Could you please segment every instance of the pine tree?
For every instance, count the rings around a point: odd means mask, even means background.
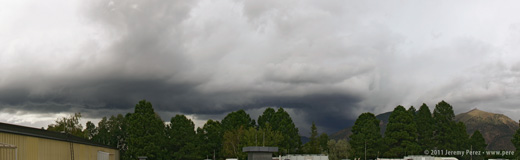
[[[470,145],[469,144],[469,136],[467,133],[466,127],[464,123],[462,122],[457,122],[455,126],[455,129],[452,135],[452,138],[454,142],[455,149],[458,150],[468,150]]]
[[[420,152],[419,146],[416,141],[417,133],[415,122],[414,123],[412,112],[407,111],[403,106],[397,106],[390,115],[389,122],[387,126],[385,134],[384,141],[389,150],[383,154],[387,157],[396,158],[405,156],[407,155],[416,154]]]
[[[317,128],[314,122],[312,122],[311,131],[310,141],[308,143],[308,153],[311,154],[319,154],[320,152],[320,145],[318,137],[318,133]]]
[[[136,104],[134,113],[129,115],[128,125],[128,142],[127,159],[137,159],[138,156],[147,156],[151,160],[158,160],[165,159],[166,152],[164,147],[165,145],[164,123],[159,116],[155,113],[151,103],[145,100],[143,100]]]
[[[361,158],[365,159],[365,152],[366,154],[366,159],[372,159],[377,158],[380,151],[381,147],[382,138],[380,132],[379,121],[374,114],[368,112],[360,115],[355,122],[354,126],[352,128],[352,135],[350,135],[350,143],[352,147],[351,151],[354,158]]]
[[[477,130],[472,134],[472,135],[469,141],[470,147],[469,149],[472,151],[480,151],[481,154],[479,155],[470,155],[471,157],[471,159],[480,160],[484,159],[484,158],[483,154],[487,146],[486,142],[481,133]]]
[[[325,133],[321,133],[323,134],[320,134],[319,139],[318,137],[320,147],[320,151],[322,151],[319,153],[326,153],[328,152],[328,148],[327,144],[329,140],[329,136]]]
[[[166,128],[166,133],[168,137],[169,141],[167,148],[169,153],[172,159],[202,159],[197,151],[198,151],[197,144],[197,139],[194,127],[193,121],[189,119],[184,115],[177,115],[171,118],[170,124]]]
[[[436,106],[434,110],[433,116],[434,122],[434,128],[435,128],[433,137],[436,149],[447,150],[456,150],[458,147],[456,141],[453,136],[457,127],[453,120],[455,116],[454,117],[453,107],[449,104],[444,101],[440,101]]]
[[[257,122],[259,127],[262,128],[263,128],[268,124],[275,129],[278,129],[278,124],[276,123],[280,121],[275,117],[276,112],[273,108],[269,107],[263,112],[263,114],[259,116]]]
[[[273,108],[268,108],[264,111],[262,115],[259,116],[258,120],[258,124],[260,129],[264,128],[268,124],[271,126],[273,131],[279,131],[284,138],[277,146],[279,146],[279,150],[283,152],[296,153],[301,145],[301,140],[299,135],[298,130],[295,125],[290,116],[284,109],[280,107],[276,112]]]
[[[299,130],[295,125],[290,115],[284,109],[280,107],[275,114],[275,120],[273,123],[273,130],[278,131],[281,133],[284,138],[283,139],[280,146],[282,150],[284,149],[290,153],[294,153],[298,152],[298,148],[301,148],[302,142],[299,134]]]
[[[215,156],[217,159],[221,157],[222,153],[221,154],[222,145],[223,131],[220,122],[209,119],[204,125],[202,128],[198,128],[197,130],[197,134],[199,138],[202,143],[200,144],[201,146],[201,155],[211,157]]]
[[[222,128],[226,131],[235,130],[240,128],[241,127],[242,127],[247,130],[248,128],[253,127],[257,124],[256,123],[255,121],[251,119],[250,115],[245,112],[243,109],[237,111],[229,113],[222,121],[221,124],[222,124]]]
[[[433,125],[434,121],[431,113],[428,106],[427,105],[423,103],[421,107],[419,109],[416,116],[416,122],[418,137],[417,139],[418,143],[422,149],[420,150],[428,150],[433,149],[434,144],[432,139],[433,135]]]
[[[414,120],[417,113],[417,111],[414,106],[412,106],[407,110],[414,118]]]

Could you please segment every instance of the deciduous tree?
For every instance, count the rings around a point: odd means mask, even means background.
[[[333,139],[332,139],[327,142],[328,147],[328,155],[330,160],[335,160],[348,159],[349,154],[350,150],[350,146],[346,139],[342,139],[337,141]]]
[[[84,138],[83,128],[79,121],[81,118],[81,113],[76,113],[73,115],[68,116],[70,117],[62,117],[61,119],[57,119],[54,124],[48,125],[48,126],[47,130],[52,131],[64,133],[72,135],[79,137],[83,137]]]

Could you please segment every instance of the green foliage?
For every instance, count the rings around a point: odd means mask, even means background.
[[[414,106],[412,106],[407,110],[414,118],[416,116],[417,112],[417,111]]]
[[[448,150],[454,150],[458,147],[453,136],[455,133],[456,124],[453,120],[454,118],[454,114],[452,106],[444,101],[440,101],[436,106],[433,113],[434,117],[433,116],[435,126],[433,127],[435,128],[433,138],[434,138],[435,146],[437,149]]]
[[[245,159],[248,155],[246,153],[242,152],[242,148],[248,146],[278,146],[276,145],[283,141],[283,137],[280,132],[272,130],[269,124],[267,124],[261,129],[255,129],[253,126],[245,130],[242,126],[241,128],[225,132],[223,138],[223,152],[225,157],[233,157],[241,159]]]
[[[351,154],[355,158],[364,158],[365,154],[365,147],[366,149],[366,155],[367,159],[373,159],[377,158],[381,148],[381,144],[382,138],[380,132],[379,121],[374,114],[368,112],[360,115],[357,119],[352,129],[352,135],[350,135],[350,143],[352,147]]]
[[[481,133],[477,130],[472,134],[472,135],[470,139],[470,145],[472,146],[472,150],[479,151],[484,151],[486,149],[487,145],[484,138],[483,137]]]
[[[309,142],[306,143],[304,149],[305,147],[306,153],[311,154],[319,154],[321,153],[320,149],[320,145],[317,128],[314,122],[312,122],[311,129],[311,134]]]
[[[246,146],[276,146],[282,142],[283,138],[283,137],[279,131],[273,131],[269,124],[266,124],[263,128],[257,129],[250,127],[244,134],[244,138],[246,142]]]
[[[136,104],[134,113],[129,115],[128,120],[128,137],[127,141],[128,145],[128,150],[127,150],[125,159],[137,159],[138,156],[147,156],[149,160],[166,159],[166,151],[164,147],[166,142],[165,129],[164,123],[156,113],[155,113],[151,103],[145,100],[143,100]]]
[[[429,150],[433,149],[434,145],[432,138],[433,136],[433,128],[434,120],[428,106],[427,105],[423,103],[421,107],[419,109],[416,116],[416,123],[418,136],[417,139],[419,145],[422,149],[420,150]]]
[[[263,112],[263,114],[258,117],[258,126],[261,128],[263,128],[268,124],[275,129],[278,129],[279,127],[279,120],[277,116],[276,118],[276,112],[273,108],[269,107]]]
[[[57,119],[55,124],[48,125],[48,126],[47,130],[52,131],[69,134],[72,135],[79,137],[85,138],[85,134],[83,132],[83,128],[79,121],[81,118],[81,113],[75,113],[75,114],[68,117],[62,117],[61,119]]]
[[[238,129],[242,127],[245,128],[249,128],[255,126],[255,121],[251,119],[250,115],[245,112],[243,109],[237,111],[229,113],[222,121],[222,127],[225,131],[229,131]]]
[[[280,148],[285,150],[291,153],[296,153],[301,146],[302,144],[301,139],[299,134],[299,130],[295,125],[292,119],[288,113],[282,108],[279,108],[276,113],[275,116],[276,117],[275,121],[277,122],[277,126],[273,126],[273,130],[278,131],[282,134],[283,138],[284,137],[282,142],[281,143]]]
[[[327,144],[329,140],[329,136],[326,133],[322,133],[319,137],[318,139],[320,147],[321,154],[322,153],[327,153],[328,151],[328,146]]]
[[[283,108],[279,108],[276,112],[273,108],[267,108],[263,113],[263,114],[259,116],[258,121],[259,128],[264,128],[268,123],[272,128],[272,130],[280,132],[283,136],[283,140],[277,145],[280,151],[285,152],[295,153],[301,145],[301,140],[299,135],[298,130],[295,125],[290,116]]]
[[[111,116],[109,120],[105,117],[99,122],[97,128],[91,121],[87,122],[87,127],[84,131],[85,135],[91,140],[95,142],[118,148],[120,152],[121,157],[125,157],[125,153],[127,149],[127,143],[126,139],[128,135],[127,134],[127,129],[128,125],[126,120],[127,118],[120,114],[116,116]]]
[[[208,157],[213,157],[214,154],[215,158],[221,157],[222,153],[221,154],[222,144],[223,132],[220,121],[214,121],[210,119],[204,124],[203,128],[198,128],[197,130],[197,134],[201,142],[200,145],[200,149],[201,155]]]
[[[469,144],[469,136],[467,133],[466,127],[464,123],[462,122],[458,122],[455,126],[454,131],[452,134],[452,139],[453,137],[455,149],[460,150],[467,150],[470,145]]]
[[[467,134],[465,125],[461,122],[457,123],[453,121],[454,117],[453,107],[449,104],[444,101],[439,102],[434,109],[433,117],[434,121],[434,129],[433,140],[435,144],[435,148],[443,150],[467,150],[469,146],[469,135]],[[460,157],[460,156],[456,158],[462,159],[466,159],[468,157]]]
[[[197,143],[201,143],[197,137],[195,131],[195,126],[193,122],[184,115],[177,115],[171,118],[170,124],[166,128],[166,134],[169,140],[167,147],[168,155],[173,159],[202,159],[201,155],[197,152],[199,149]]]
[[[84,136],[82,136],[88,139],[91,140],[98,134],[98,131],[95,125],[95,124],[90,121],[89,120],[86,124],[86,127],[84,131],[83,130]]]
[[[242,148],[245,144],[246,143],[244,139],[245,131],[246,131],[243,126],[241,126],[237,129],[226,131],[224,132],[223,139],[223,148],[222,150],[224,157],[232,158],[231,157],[242,159],[245,159],[246,155],[246,154],[242,152]]]
[[[407,111],[403,106],[397,106],[391,114],[389,118],[389,122],[386,129],[384,140],[386,146],[390,149],[384,153],[384,157],[395,158],[399,158],[408,155],[416,154],[420,152],[420,146],[416,142],[417,133],[416,126],[415,121],[414,123],[412,112]]]
[[[472,134],[472,135],[469,141],[470,147],[469,149],[472,151],[481,151],[482,154],[485,150],[487,146],[486,142],[481,133],[477,130]],[[484,156],[482,155],[475,155],[470,158],[477,160],[483,160],[484,158]]]
[[[328,154],[330,160],[336,160],[347,159],[349,155],[348,153],[350,152],[350,146],[346,139],[342,139],[337,141],[333,139],[332,139],[327,142]]]
[[[515,133],[513,136],[513,139],[512,137],[511,141],[515,147],[516,148],[515,153],[516,158],[519,158],[520,160],[520,127]],[[519,124],[520,126],[520,121]]]

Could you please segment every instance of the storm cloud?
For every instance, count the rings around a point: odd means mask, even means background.
[[[51,115],[76,112],[82,112],[86,118],[95,119],[114,114],[131,112],[135,104],[142,99],[149,99],[166,122],[175,114],[187,114],[202,122],[209,118],[219,119],[234,110],[245,109],[255,118],[267,107],[285,107],[290,113],[305,136],[314,120],[321,130],[330,133],[350,125],[361,112],[383,113],[392,110],[396,105],[418,106],[424,102],[432,108],[438,101],[445,100],[455,106],[455,112],[464,112],[472,108],[505,114],[517,121],[520,115],[519,106],[520,54],[520,19],[512,1],[491,2],[481,1],[419,1],[407,2],[387,1],[303,1],[299,0],[279,1],[274,0],[260,1],[225,0],[166,1],[152,0],[148,1],[106,0],[80,1],[28,1],[6,2],[0,9],[0,110],[11,115],[23,115],[32,114]],[[3,119],[2,121],[32,125],[38,127],[37,120]]]

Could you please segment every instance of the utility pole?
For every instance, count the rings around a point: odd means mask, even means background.
[[[470,147],[471,152],[470,153],[470,160],[472,160],[472,153],[473,155],[472,148],[472,144]]]
[[[366,139],[365,141],[365,145],[364,150],[365,148],[365,155],[364,153],[365,160],[366,160],[367,151],[366,148]]]

